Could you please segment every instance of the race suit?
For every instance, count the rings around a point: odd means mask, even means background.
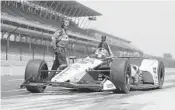
[[[65,53],[67,53],[67,49],[66,49],[68,45],[68,36],[65,30],[63,28],[62,30],[56,31],[53,36],[52,38],[54,53],[55,51],[55,59],[52,67],[51,70],[57,70],[59,66],[60,67],[62,65],[67,65],[67,61],[66,58],[67,54]],[[51,79],[51,78],[55,76],[55,72],[51,72],[49,76],[50,81]]]
[[[53,36],[56,40],[54,48],[55,55],[55,59],[54,63],[52,67],[52,70],[56,70],[60,65],[67,65],[66,56],[67,56],[66,52],[67,54],[67,49],[66,49],[68,45],[68,36],[65,30],[63,29],[60,31],[55,32],[55,34]]]
[[[107,51],[109,55],[109,56],[113,56],[113,54],[109,45],[105,42],[101,42],[99,43],[97,48],[104,48],[106,51],[107,49]]]

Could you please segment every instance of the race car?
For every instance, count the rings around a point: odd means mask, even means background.
[[[96,50],[95,54],[92,55],[85,58],[80,59],[74,63],[69,65],[68,66],[63,68],[63,67],[59,68],[56,70],[48,70],[48,68],[47,64],[44,60],[40,59],[33,59],[28,62],[25,72],[25,80],[23,84],[22,83],[21,88],[26,87],[27,90],[33,93],[43,93],[47,86],[61,87],[60,86],[68,88],[83,89],[87,89],[95,91],[113,91],[114,93],[118,92],[129,93],[130,89],[132,85],[136,86],[145,85],[152,85],[156,88],[162,88],[162,87],[164,80],[164,75],[165,70],[164,68],[164,64],[162,61],[154,59],[141,59],[141,65],[139,66],[134,65],[129,63],[129,58],[123,57],[121,58],[113,56],[109,56],[109,55],[105,49],[100,48]],[[48,76],[51,72],[55,72],[55,76],[50,80]],[[72,60],[75,60],[75,58],[71,57]]]

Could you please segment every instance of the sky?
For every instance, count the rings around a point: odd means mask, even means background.
[[[85,0],[83,1],[78,1],[81,3],[103,14],[102,16],[98,17],[97,16],[97,21],[93,21],[89,26],[89,28],[94,28],[108,33],[121,38],[131,41],[133,45],[137,47],[143,51],[145,53],[152,55],[158,56],[162,56],[163,53],[171,53],[175,59],[175,2],[171,1],[167,2],[149,1],[112,1],[108,0],[104,1],[100,0],[96,1]]]

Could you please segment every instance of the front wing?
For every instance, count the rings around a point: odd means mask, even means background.
[[[44,86],[42,87],[47,86],[61,87],[72,88],[77,88],[75,89],[85,88],[93,90],[103,90],[101,91],[106,90],[114,90],[116,89],[114,85],[111,81],[107,80],[104,81],[103,81],[100,83],[96,82],[98,83],[86,84],[81,84],[70,82],[51,82],[51,81],[40,83],[33,83],[35,82],[26,83],[24,82],[21,86],[20,88],[23,88],[27,86],[37,86],[41,87]]]

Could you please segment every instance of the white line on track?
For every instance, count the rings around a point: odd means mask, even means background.
[[[27,89],[17,89],[15,90],[10,90],[0,91],[3,92],[14,92],[23,91]]]
[[[92,97],[88,96],[88,98],[85,94],[83,97],[79,95],[66,97],[62,96],[61,97],[59,96],[60,97],[53,95],[55,96],[39,97],[38,98],[32,97],[28,98],[28,100],[23,99],[23,98],[19,100],[19,99],[12,103],[9,99],[8,102],[8,104],[5,104],[3,100],[2,103],[2,108],[7,109],[10,107],[16,110],[17,109],[28,109],[26,108],[30,109],[28,108],[29,106],[31,110],[32,109],[35,108],[39,109],[37,108],[44,109],[49,109],[53,107],[62,108],[69,107],[77,105],[77,107],[82,106],[80,105],[84,105],[88,103],[92,103],[96,100],[101,100],[106,97],[107,97],[109,96],[104,96]],[[78,99],[84,99],[82,100],[76,100]]]
[[[17,81],[23,81],[25,79],[12,79],[7,81],[10,81],[8,82]]]
[[[28,94],[20,95],[11,96],[5,97],[0,98],[5,101],[6,100],[18,100],[18,98],[21,98],[35,96],[31,93]]]

